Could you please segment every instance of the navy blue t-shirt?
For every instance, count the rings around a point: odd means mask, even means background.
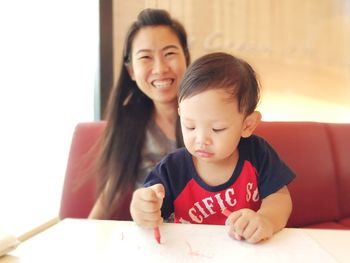
[[[241,138],[238,146],[239,158],[234,171],[230,179],[221,185],[211,186],[205,183],[200,177],[196,171],[191,155],[186,148],[181,148],[165,156],[150,173],[147,177],[144,186],[147,187],[159,183],[163,184],[165,188],[165,196],[161,210],[163,218],[167,219],[170,215],[174,214],[174,222],[209,224],[225,224],[226,217],[221,212],[225,207],[232,211],[234,211],[244,208],[249,208],[255,211],[259,209],[262,199],[275,192],[292,181],[295,177],[294,173],[280,158],[273,148],[262,138],[254,135],[253,135],[247,138]]]

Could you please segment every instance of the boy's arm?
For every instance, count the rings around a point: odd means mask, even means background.
[[[292,201],[287,186],[284,186],[276,192],[268,196],[262,200],[261,206],[257,213],[268,219],[271,223],[273,227],[273,234],[279,231],[285,227],[290,216],[292,209]]]

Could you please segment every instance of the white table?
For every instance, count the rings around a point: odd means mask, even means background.
[[[297,229],[287,228],[278,233],[271,239],[258,244],[250,244],[244,241],[237,241],[228,237],[226,226],[171,224],[165,224],[160,227],[162,238],[162,245],[157,244],[155,240],[151,229],[143,229],[137,226],[133,222],[121,221],[87,220],[81,219],[66,219],[29,239],[21,244],[7,256],[0,258],[0,263],[74,262],[143,262],[227,262],[294,262],[350,262],[350,231],[336,230]]]

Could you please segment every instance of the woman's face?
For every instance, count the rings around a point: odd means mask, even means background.
[[[154,101],[155,106],[168,104],[172,106],[177,103],[177,90],[186,69],[186,62],[185,55],[179,40],[174,32],[166,26],[149,26],[143,28],[136,34],[132,44],[132,56],[131,63],[128,69],[130,76],[137,84],[141,91]]]

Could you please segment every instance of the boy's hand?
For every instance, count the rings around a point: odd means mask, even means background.
[[[273,234],[273,226],[271,222],[265,217],[254,211],[250,209],[245,208],[234,212],[230,214],[226,222],[230,226],[229,231],[229,235],[234,238],[238,240],[244,239],[250,243],[257,243],[265,239],[270,238]]]
[[[149,228],[157,226],[163,222],[160,209],[162,205],[163,199],[165,195],[165,190],[163,184],[158,184],[145,188],[140,188],[134,191],[130,207],[130,212],[133,219],[138,225],[145,227],[149,227]]]

